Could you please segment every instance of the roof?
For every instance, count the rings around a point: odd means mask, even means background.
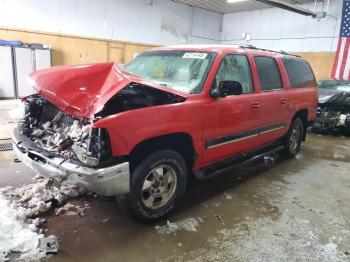
[[[270,55],[275,54],[280,54],[296,56],[292,54],[289,54],[283,51],[279,51],[264,49],[253,46],[232,45],[214,44],[206,45],[208,44],[197,44],[193,45],[191,44],[189,45],[175,45],[159,47],[151,49],[151,51],[154,50],[186,50],[191,51],[212,52],[217,52],[228,51],[241,52],[246,51],[254,53],[269,53]]]

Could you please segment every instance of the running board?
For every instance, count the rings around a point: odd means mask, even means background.
[[[195,177],[200,180],[206,179],[215,176],[219,175],[233,169],[245,166],[250,164],[260,159],[274,154],[285,148],[281,145],[271,145],[260,150],[250,153],[238,156],[233,157],[203,168],[194,172]]]

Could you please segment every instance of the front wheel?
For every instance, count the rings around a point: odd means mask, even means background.
[[[129,213],[141,222],[152,222],[160,219],[166,216],[175,206],[184,194],[187,184],[187,167],[185,162],[180,154],[172,150],[159,150],[146,157],[141,163],[137,165],[131,175],[130,188],[130,192],[126,195],[122,196],[123,203]]]
[[[285,152],[288,157],[294,157],[300,150],[300,149],[304,134],[304,128],[303,121],[299,118],[295,118],[292,122],[287,134],[286,135],[283,140],[283,143],[285,147]]]

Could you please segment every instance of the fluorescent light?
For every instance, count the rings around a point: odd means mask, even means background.
[[[246,0],[227,0],[227,3],[234,3],[248,1]]]

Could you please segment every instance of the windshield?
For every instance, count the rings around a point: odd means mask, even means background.
[[[188,93],[197,93],[201,91],[203,85],[208,71],[215,55],[214,53],[187,51],[168,50],[166,51],[154,51],[146,52],[138,56],[127,65],[125,67],[126,70],[132,73],[151,81],[153,81],[159,84],[168,86],[171,88]]]

